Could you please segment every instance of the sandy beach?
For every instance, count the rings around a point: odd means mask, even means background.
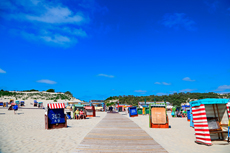
[[[44,109],[19,109],[15,116],[13,111],[9,111],[6,109],[0,108],[0,152],[5,153],[13,152],[17,153],[38,152],[73,152],[85,137],[107,114],[106,112],[96,112],[96,117],[83,120],[68,120],[67,124],[68,128],[45,130]],[[170,129],[153,129],[149,128],[148,115],[140,115],[136,117],[131,118],[123,112],[119,114],[128,118],[135,123],[154,139],[158,143],[165,149],[170,153],[185,152],[191,152],[201,153],[205,152],[212,153],[221,153],[221,152],[225,153],[229,151],[230,145],[219,145],[215,144],[212,146],[199,145],[194,142],[195,140],[194,129],[189,127],[189,122],[184,118],[171,118],[169,114]]]
[[[45,130],[44,109],[20,109],[20,107],[15,116],[13,111],[9,111],[6,109],[0,109],[0,152],[5,153],[9,153],[13,152],[17,153],[38,152],[73,152],[76,147],[82,140],[93,128],[101,119],[105,117],[106,113],[104,112],[97,112],[96,117],[83,120],[68,120],[67,122],[68,128],[57,129],[49,130]]]
[[[184,152],[191,153],[225,153],[229,152],[230,148],[230,145],[220,145],[220,143],[213,142],[213,145],[211,146],[200,145],[194,142],[195,140],[195,134],[194,129],[190,127],[190,123],[187,120],[187,118],[172,118],[170,114],[171,113],[168,113],[169,119],[169,121],[171,128],[167,129],[157,129],[149,128],[149,116],[147,115],[140,115],[137,117],[130,117],[123,112],[119,113],[122,114],[127,117],[133,121],[144,130],[157,142],[169,152],[172,153]],[[222,143],[226,144],[226,141]]]

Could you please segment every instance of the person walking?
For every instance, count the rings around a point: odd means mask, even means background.
[[[15,111],[19,110],[18,109],[18,105],[14,105],[13,108],[14,110],[14,114],[16,114]]]

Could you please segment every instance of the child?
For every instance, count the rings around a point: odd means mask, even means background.
[[[18,109],[18,106],[16,105],[13,106],[14,112],[14,114],[16,114],[15,111],[19,110]]]

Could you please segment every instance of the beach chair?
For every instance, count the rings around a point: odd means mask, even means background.
[[[63,103],[48,103],[47,106],[47,108],[45,112],[45,129],[51,129],[67,127],[67,118],[64,110],[65,108],[65,104]]]
[[[134,107],[130,107],[128,108],[129,112],[129,117],[138,117],[137,108],[138,107],[132,106]]]
[[[10,99],[10,103],[9,101],[10,105],[12,103],[14,103],[14,99]]]
[[[228,104],[229,101],[230,103],[230,99],[225,99],[207,98],[209,99],[204,99],[190,102],[190,104],[192,108],[192,114],[195,132],[196,138],[196,143],[199,143],[207,145],[212,145],[212,141],[218,140],[227,141],[228,137],[228,125],[229,115],[227,110]]]
[[[43,108],[43,102],[38,102],[37,106],[38,104],[38,108]]]
[[[79,119],[81,118],[77,118],[77,114],[76,116],[75,112],[78,108],[80,112],[81,108],[84,112],[85,110],[84,105],[78,104],[76,104],[72,106],[73,114],[73,119]],[[82,118],[81,119],[85,119],[86,117],[85,116]]]
[[[142,108],[137,108],[138,115],[142,115]]]
[[[96,115],[95,107],[93,106],[85,106],[84,108],[86,113],[86,117],[95,117]]]
[[[169,122],[167,112],[167,107],[166,103],[158,103],[154,102],[156,103],[150,103],[149,106],[150,113],[149,116],[149,127],[152,128],[169,128]]]
[[[35,99],[33,105],[35,107],[39,106],[38,105],[38,103]]]
[[[16,105],[19,105],[20,101],[19,103],[19,100],[17,100],[15,101]]]
[[[20,106],[25,106],[25,102],[23,101],[21,101],[20,104]]]

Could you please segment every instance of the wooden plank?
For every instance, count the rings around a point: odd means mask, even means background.
[[[117,113],[108,113],[105,118],[100,121],[96,127],[89,132],[80,144],[81,145],[77,146],[75,152],[130,152],[168,152],[151,137],[135,123],[126,117],[123,116]]]

